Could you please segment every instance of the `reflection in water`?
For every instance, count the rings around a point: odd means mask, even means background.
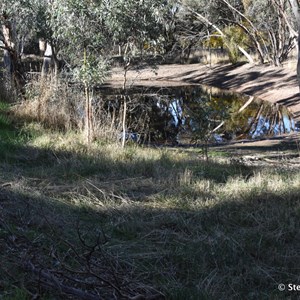
[[[128,109],[127,126],[128,132],[137,133],[142,142],[156,142],[181,143],[222,142],[241,139],[252,139],[264,136],[272,136],[290,132],[295,130],[295,125],[290,112],[285,107],[249,97],[196,85],[198,86],[189,86],[166,88],[136,88],[128,90]],[[112,120],[113,126],[118,127],[121,121],[122,109],[122,103],[119,90],[105,89],[102,98],[103,108]]]

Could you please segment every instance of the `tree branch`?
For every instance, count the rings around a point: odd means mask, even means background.
[[[216,25],[210,21],[205,17],[201,14],[197,12],[193,9],[180,2],[186,9],[192,13],[201,21],[215,29],[220,35],[222,37],[226,37],[226,36],[222,30]],[[242,46],[237,45],[238,48],[240,52],[244,53],[243,54],[248,60],[252,65],[254,62],[253,58],[248,54],[246,50],[241,47]]]
[[[300,9],[298,0],[289,0],[289,2],[292,8],[293,13],[296,19],[298,26],[299,28],[300,26]]]
[[[291,34],[294,38],[298,36],[298,35],[297,31],[294,30],[291,24],[288,20],[287,16],[285,12],[282,8],[275,0],[271,0],[274,6],[276,6],[278,9],[279,14],[281,15],[285,22],[287,26],[288,27]]]

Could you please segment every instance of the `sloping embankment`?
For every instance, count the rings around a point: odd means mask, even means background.
[[[263,65],[252,65],[248,64],[230,65],[215,65],[211,67],[207,65],[200,64],[180,65],[176,64],[172,65],[163,65],[154,70],[150,69],[132,70],[127,73],[128,79],[128,84],[136,84],[162,86],[167,86],[187,84],[203,84],[255,96],[273,103],[278,103],[286,106],[294,113],[295,121],[300,121],[300,98],[299,89],[296,76],[296,69],[295,64],[278,67]],[[115,85],[119,85],[123,82],[124,76],[121,68],[115,68],[108,83]]]

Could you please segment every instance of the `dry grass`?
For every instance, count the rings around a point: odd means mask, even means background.
[[[107,299],[133,299],[138,296],[150,299],[279,299],[294,296],[288,292],[279,292],[276,286],[280,283],[299,283],[299,217],[300,211],[299,200],[300,174],[298,170],[231,163],[229,158],[215,154],[215,158],[205,161],[198,149],[166,149],[144,148],[132,145],[122,150],[118,144],[94,142],[89,149],[82,141],[81,136],[75,133],[62,134],[31,125],[24,130],[31,133],[31,137],[26,144],[16,148],[9,165],[6,160],[1,160],[0,193],[0,228],[1,250],[0,277],[1,295],[3,299],[29,299],[36,296],[45,299],[81,299],[85,297]]]
[[[50,81],[41,79],[31,81],[26,87],[26,100],[16,104],[12,112],[15,119],[17,119],[22,123],[28,123],[31,127],[33,122],[37,122],[43,126],[55,130],[66,132],[72,131],[84,133],[85,101],[85,97],[83,89],[79,86],[75,84],[71,85],[60,79]],[[119,132],[112,122],[108,117],[102,107],[101,99],[97,98],[93,106],[94,114],[94,120],[93,124],[94,132],[94,137],[103,141],[109,141],[116,140]]]
[[[68,86],[68,84],[53,79],[52,81],[41,79],[37,81],[31,81],[26,88],[26,100],[23,101],[15,106],[14,113],[16,118],[23,122],[29,122],[36,121],[50,128],[67,131],[68,130],[80,128],[80,120],[84,117],[79,115],[80,109],[83,105],[83,99],[82,95],[74,90],[74,88]]]
[[[206,50],[197,50],[191,53],[191,54],[187,62],[190,63],[200,63],[208,65],[215,65],[229,63],[230,61],[228,54],[226,50],[214,49],[210,50],[212,51]],[[239,53],[238,61],[246,62],[247,60],[243,55]],[[251,55],[254,60],[255,61],[259,61],[258,55],[254,54],[256,55],[251,54]]]

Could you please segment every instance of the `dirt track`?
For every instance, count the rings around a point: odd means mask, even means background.
[[[170,86],[186,84],[203,84],[255,96],[273,103],[278,103],[287,106],[294,115],[295,121],[300,121],[300,100],[299,89],[296,76],[296,70],[295,63],[281,67],[276,67],[265,65],[252,65],[248,64],[232,65],[228,64],[224,65],[215,65],[211,67],[207,65],[200,64],[180,65],[176,64],[172,65],[160,65],[157,70],[145,69],[138,71],[132,70],[128,72],[128,84],[136,84],[162,86]],[[112,76],[108,83],[120,86],[123,81],[124,76],[120,67],[113,70]]]

